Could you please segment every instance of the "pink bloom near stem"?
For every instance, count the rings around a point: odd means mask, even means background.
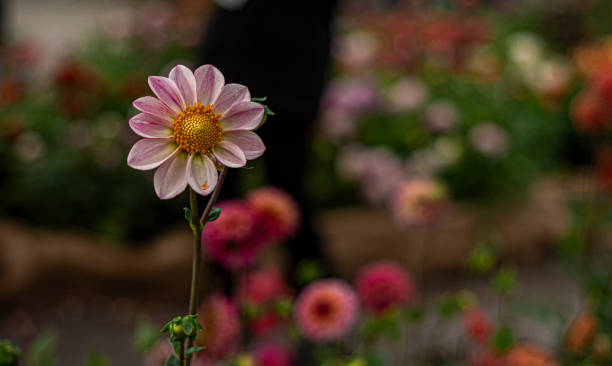
[[[286,240],[295,234],[300,224],[300,213],[298,205],[288,193],[277,188],[271,187],[265,187],[252,191],[247,198],[247,202],[252,209],[257,218],[259,230],[261,230],[262,240],[269,242]]]
[[[212,222],[208,223],[202,233],[202,245],[211,259],[229,269],[234,270],[247,266],[253,263],[261,250],[264,242],[257,236],[255,231],[256,219],[250,207],[245,202],[237,201],[226,201],[222,202],[217,205],[223,212],[218,219]]]
[[[391,210],[397,222],[401,225],[408,226],[413,225],[426,224],[438,216],[440,212],[446,196],[444,187],[436,181],[426,178],[414,178],[406,181],[400,184],[394,194],[390,202]]]
[[[264,108],[258,103],[251,102],[250,93],[246,87],[238,84],[226,84],[222,73],[212,65],[201,66],[193,72],[183,65],[178,65],[171,70],[169,77],[149,76],[149,85],[157,97],[146,96],[133,101],[134,107],[142,112],[133,117],[129,123],[132,130],[144,138],[135,143],[128,155],[127,162],[130,167],[140,170],[149,170],[158,168],[154,176],[154,189],[160,199],[170,199],[180,194],[188,185],[199,194],[208,195],[214,190],[218,179],[218,169],[244,167],[247,161],[261,156],[265,149],[263,142],[252,130],[258,127],[263,118]]]
[[[236,352],[238,348],[241,327],[239,313],[235,304],[230,298],[216,294],[209,297],[199,310],[199,321],[204,328],[204,332],[199,332],[195,343],[206,348],[198,354],[203,359],[222,359]]]
[[[343,281],[332,279],[316,281],[305,288],[296,301],[294,315],[297,325],[302,334],[308,339],[315,342],[326,342],[336,340],[345,335],[350,331],[356,320],[358,313],[358,302],[357,297],[352,288]]]
[[[389,261],[381,261],[366,266],[359,274],[356,281],[356,288],[363,306],[370,311],[376,314],[381,314],[387,310],[401,307],[414,299],[415,293],[415,288],[412,276],[399,265]]]

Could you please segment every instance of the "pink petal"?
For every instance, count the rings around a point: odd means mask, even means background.
[[[255,159],[259,157],[264,153],[265,149],[263,142],[259,136],[255,133],[251,131],[243,130],[236,130],[234,131],[228,131],[223,134],[223,139],[236,145],[243,151],[247,160],[251,160]]]
[[[218,175],[216,167],[212,160],[208,156],[198,153],[192,155],[188,163],[188,173],[187,177],[189,185],[198,193],[202,195],[208,195],[213,191],[217,183]]]
[[[175,154],[178,149],[175,143],[169,138],[145,138],[136,142],[130,151],[127,158],[127,164],[134,169],[143,170],[148,170],[153,169],[159,166],[171,156]]]
[[[215,67],[211,65],[204,65],[195,70],[197,97],[197,102],[206,106],[210,104],[214,104],[222,90],[225,80],[221,72]]]
[[[169,107],[155,97],[147,96],[136,99],[133,103],[134,107],[142,112],[154,115],[164,120],[171,122],[176,119],[177,113],[173,112]]]
[[[144,113],[140,113],[130,119],[129,124],[133,131],[142,137],[151,138],[163,138],[172,136],[173,131],[172,126],[169,122],[150,114]]]
[[[224,131],[229,130],[251,130],[255,128],[259,125],[263,118],[264,108],[259,103],[251,102],[242,102],[237,104],[236,104],[228,110],[225,114],[221,116],[220,123]]]
[[[196,80],[193,73],[190,69],[183,65],[177,65],[170,71],[169,78],[175,82],[178,88],[184,99],[185,103],[192,105],[196,103]]]
[[[223,88],[219,96],[214,104],[214,109],[219,113],[225,113],[229,109],[236,103],[250,101],[251,99],[250,94],[247,87],[239,84],[226,84]]]
[[[148,79],[149,85],[158,98],[175,112],[180,114],[186,107],[185,101],[175,82],[167,78],[159,76],[150,76]]]
[[[154,176],[154,186],[157,196],[161,199],[169,199],[175,197],[185,190],[187,183],[187,165],[188,157],[187,153],[181,151],[172,158],[168,160],[157,169]]]
[[[217,144],[213,150],[214,155],[221,164],[232,168],[236,168],[243,167],[246,163],[246,159],[245,155],[241,149],[236,145],[230,142],[226,141],[222,141]]]

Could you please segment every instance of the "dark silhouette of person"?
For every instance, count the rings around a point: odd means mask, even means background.
[[[306,258],[324,261],[321,243],[313,224],[312,210],[305,191],[308,153],[311,144],[313,123],[316,117],[327,74],[330,58],[331,26],[337,0],[278,1],[274,0],[220,0],[209,25],[200,57],[203,62],[215,65],[224,73],[226,81],[247,85],[254,97],[268,96],[267,103],[275,113],[258,131],[267,147],[264,156],[267,176],[269,184],[288,191],[297,201],[301,207],[303,220],[301,230],[289,245],[289,251],[294,265]],[[231,171],[221,194],[226,195],[233,192]]]

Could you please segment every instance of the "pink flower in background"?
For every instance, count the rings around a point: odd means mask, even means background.
[[[305,288],[296,300],[294,314],[297,326],[303,335],[310,340],[316,342],[326,342],[335,340],[347,334],[355,323],[358,313],[358,302],[356,294],[351,287],[342,281],[334,279],[316,281]]]
[[[149,85],[157,97],[145,96],[134,101],[134,106],[142,112],[131,119],[129,123],[131,128],[142,137],[132,148],[127,159],[128,165],[134,169],[147,170],[158,168],[154,176],[155,191],[160,199],[173,198],[185,190],[187,184],[199,194],[206,195],[212,192],[217,183],[218,176],[217,169],[225,167],[234,168],[243,167],[247,161],[261,156],[265,149],[262,141],[253,131],[263,119],[264,106],[250,101],[250,93],[246,87],[238,84],[225,84],[225,80],[220,71],[211,65],[201,66],[193,72],[183,65],[178,65],[172,69],[168,78],[157,76],[149,76]]]
[[[406,111],[414,109],[420,106],[427,98],[429,93],[427,88],[419,79],[412,77],[404,77],[395,83],[387,92],[387,100],[393,110],[400,111]]]
[[[289,366],[293,365],[293,353],[286,345],[270,343],[268,344],[262,344],[257,346],[254,351],[255,359],[255,366]]]
[[[251,325],[255,333],[260,334],[276,329],[283,322],[282,315],[278,313],[276,307],[279,302],[287,300],[291,298],[292,292],[286,283],[283,276],[279,270],[275,269],[263,269],[247,275],[241,279],[237,292],[239,301],[243,307],[256,310],[257,315],[251,320]]]
[[[334,42],[333,53],[338,63],[344,68],[352,72],[359,72],[370,66],[373,62],[378,48],[378,41],[373,33],[367,31],[359,30],[340,36],[338,40]]]
[[[459,112],[452,101],[443,100],[434,102],[428,105],[425,111],[425,124],[428,129],[434,132],[442,132],[447,131],[454,127],[459,122]]]
[[[235,270],[252,264],[263,245],[263,241],[257,236],[255,231],[256,219],[249,205],[241,201],[234,200],[221,202],[217,206],[223,211],[218,219],[212,222],[208,223],[202,233],[202,244],[207,252],[211,259],[219,263],[229,269]]]
[[[405,226],[423,224],[427,224],[436,217],[440,212],[446,196],[445,188],[438,182],[434,180],[426,178],[416,178],[407,180],[400,185],[394,194],[390,201],[390,205],[391,211],[398,223]]]
[[[469,339],[483,344],[487,342],[491,335],[493,328],[491,321],[487,315],[478,309],[474,309],[464,313],[463,318],[463,323],[465,332]]]
[[[146,366],[165,366],[166,362],[174,352],[172,346],[166,338],[157,342],[150,351],[146,354],[145,363]]]
[[[501,127],[495,123],[491,122],[484,122],[475,126],[470,130],[469,137],[474,148],[486,156],[493,158],[498,158],[504,156],[507,152],[509,148],[509,138],[507,132]]]
[[[282,241],[294,236],[300,224],[300,213],[298,205],[292,197],[286,192],[274,187],[264,187],[248,193],[247,202],[252,209],[257,218],[259,227],[261,231],[262,239],[267,242],[272,241]]]
[[[241,325],[238,309],[232,299],[222,295],[214,294],[209,297],[199,309],[199,316],[198,320],[205,330],[197,334],[196,344],[206,348],[198,354],[203,358],[218,359],[222,359],[234,353],[238,349]]]
[[[381,314],[387,310],[401,307],[413,300],[415,296],[415,287],[412,276],[398,264],[388,261],[381,261],[365,266],[361,271],[356,280],[356,288],[360,298],[361,302],[365,308],[376,314]]]

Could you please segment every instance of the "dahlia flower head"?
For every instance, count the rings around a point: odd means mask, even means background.
[[[335,279],[327,279],[314,282],[305,288],[296,300],[294,311],[294,317],[298,328],[303,336],[312,341],[319,343],[334,341],[348,334],[357,320],[358,312],[358,300],[357,296],[351,287],[343,281]]]
[[[280,271],[274,268],[258,270],[243,277],[240,282],[237,291],[237,296],[242,306],[247,309],[251,309],[255,310],[255,314],[251,322],[251,326],[255,334],[263,334],[275,329],[283,323],[282,314],[277,313],[277,305],[282,301],[286,301],[290,300],[292,296],[292,292],[286,283]]]
[[[248,195],[246,200],[256,216],[258,223],[258,227],[263,240],[267,242],[275,242],[285,240],[295,235],[300,225],[300,220],[301,216],[299,207],[293,198],[286,192],[274,187],[264,187],[251,191]]]
[[[239,344],[241,326],[239,312],[237,306],[231,298],[218,294],[212,294],[199,309],[199,318],[198,320],[205,330],[198,333],[195,344],[206,348],[197,354],[204,360],[213,360],[224,359],[237,351]]]
[[[134,107],[142,112],[130,119],[129,124],[133,131],[144,138],[135,143],[128,155],[127,162],[130,167],[140,170],[149,170],[157,168],[154,177],[155,192],[160,199],[170,199],[182,193],[188,185],[198,194],[207,195],[213,191],[218,181],[218,170],[244,167],[247,161],[261,156],[265,149],[263,142],[252,130],[258,127],[264,115],[264,107],[258,103],[252,102],[248,88],[238,84],[225,84],[225,78],[218,69],[211,65],[204,65],[193,71],[182,65],[178,65],[171,70],[168,78],[160,76],[150,76],[148,82],[156,97],[146,96],[133,101]]]
[[[216,206],[222,210],[222,213],[217,220],[208,223],[202,233],[202,245],[211,259],[216,262],[231,270],[235,270],[253,263],[257,257],[263,246],[263,242],[256,232],[256,218],[250,206],[243,202],[238,200],[230,200],[221,202]]]
[[[390,261],[380,261],[368,265],[363,268],[359,274],[356,280],[355,286],[362,304],[364,308],[375,314],[381,314],[389,310],[396,309],[401,307],[414,300],[416,290],[412,276],[399,265]]]
[[[433,220],[440,214],[446,195],[446,190],[442,184],[429,178],[413,178],[405,181],[399,185],[390,201],[391,212],[398,223],[403,226],[420,225],[427,224]]]
[[[290,366],[294,364],[294,356],[292,350],[286,345],[274,343],[262,343],[264,344],[257,345],[253,352],[255,356],[255,366]]]

